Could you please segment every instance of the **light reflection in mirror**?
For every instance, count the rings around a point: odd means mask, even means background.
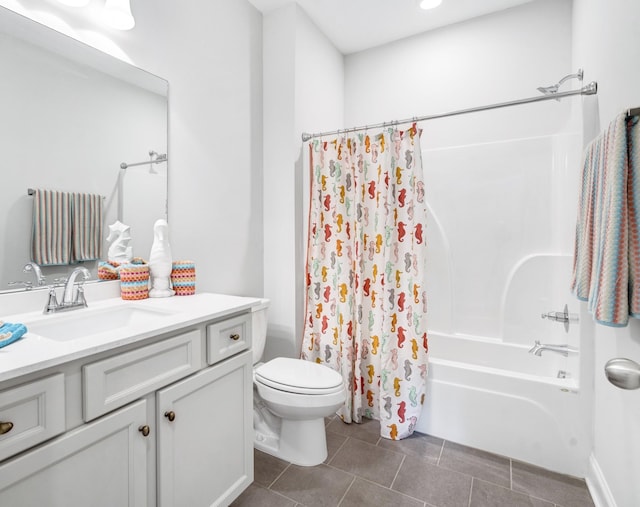
[[[148,152],[167,153],[167,82],[159,78],[6,9],[0,7],[0,62],[5,77],[0,81],[0,108],[3,112],[3,120],[0,124],[0,150],[2,154],[3,198],[0,202],[0,290],[10,289],[10,281],[36,281],[22,269],[29,261],[32,224],[32,198],[27,195],[27,188],[41,188],[71,192],[97,193],[104,196],[104,230],[118,218],[118,200],[122,202],[122,220],[130,226],[135,256],[148,257],[153,237],[153,223],[159,218],[167,218],[167,163],[128,169],[119,195],[120,163],[149,160]],[[75,266],[54,266],[42,268],[49,284],[54,278],[63,277]],[[96,278],[97,262],[83,263]],[[106,258],[108,245],[104,243],[101,257]]]

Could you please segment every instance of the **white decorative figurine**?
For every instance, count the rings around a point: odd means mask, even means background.
[[[126,225],[119,221],[117,221],[107,227],[110,229],[106,241],[113,241],[108,250],[107,258],[110,263],[125,264],[130,263],[133,257],[132,248],[129,244],[131,241],[130,230],[130,226]]]
[[[154,225],[154,239],[149,258],[149,267],[152,287],[149,293],[149,297],[166,297],[173,296],[175,292],[170,287],[170,277],[172,269],[172,256],[169,241],[168,222],[163,219],[158,219]]]

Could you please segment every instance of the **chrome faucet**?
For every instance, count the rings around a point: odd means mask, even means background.
[[[567,357],[569,353],[577,353],[578,349],[571,347],[568,345],[542,344],[536,339],[534,346],[528,352],[537,356],[541,356],[543,351],[550,351],[555,352]]]
[[[40,267],[37,263],[33,262],[29,262],[24,266],[23,271],[25,273],[33,272],[36,279],[37,286],[44,286],[46,283],[45,277],[43,275]]]
[[[83,283],[91,277],[89,270],[83,267],[78,267],[73,270],[66,282],[64,286],[62,301],[58,304],[56,292],[56,286],[54,285],[49,288],[48,300],[43,313],[47,314],[87,307],[87,303],[84,294],[84,290]],[[83,278],[76,287],[76,278],[81,274]]]
[[[36,286],[40,287],[46,284],[46,280],[42,273],[40,266],[34,262],[28,262],[24,267],[22,272],[27,273],[33,272],[35,276],[36,280]],[[29,280],[25,281],[12,281],[8,282],[8,286],[22,286],[28,291],[32,290],[33,286],[33,282]]]
[[[91,275],[88,269],[84,267],[77,267],[71,273],[65,285],[61,306],[76,305],[87,306],[84,296],[83,282],[90,279]],[[78,284],[77,290],[75,290],[75,280],[81,273],[84,279]]]

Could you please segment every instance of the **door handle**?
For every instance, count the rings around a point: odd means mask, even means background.
[[[608,380],[614,385],[620,388],[629,390],[640,388],[640,365],[634,361],[626,358],[616,358],[608,361],[605,366],[605,374]]]

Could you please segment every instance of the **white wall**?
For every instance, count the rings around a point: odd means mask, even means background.
[[[594,447],[588,479],[597,496],[598,506],[634,507],[640,504],[640,404],[640,390],[624,391],[613,386],[605,379],[603,371],[605,362],[616,357],[627,357],[640,363],[640,322],[632,318],[628,328],[615,329],[593,324],[589,316],[583,310],[585,330],[592,334],[595,347],[595,360]],[[611,122],[615,116],[628,108],[640,106],[640,68],[637,64],[640,59],[640,3],[631,1],[574,0],[574,66],[584,66],[586,78],[597,80],[599,85],[597,100],[586,104],[591,128],[586,131],[584,142],[588,142]]]
[[[309,156],[305,146],[301,147],[301,131],[319,131],[343,125],[343,57],[311,21],[301,8],[291,4],[271,12],[264,16],[264,173],[265,177],[264,190],[265,207],[264,218],[265,252],[264,258],[265,296],[271,300],[267,348],[264,359],[282,355],[295,357],[299,355],[303,319],[304,261],[304,225],[308,183],[305,160]]]
[[[169,214],[173,255],[177,258],[190,258],[196,261],[198,289],[240,295],[260,295],[262,291],[262,170],[261,137],[262,104],[259,91],[262,87],[261,48],[261,16],[247,1],[229,0],[184,2],[142,0],[131,3],[140,21],[140,31],[130,50],[134,62],[169,79]]]
[[[536,87],[550,85],[572,70],[570,46],[571,30],[567,23],[571,10],[571,1],[540,0],[531,3],[439,29],[346,57],[345,84],[345,118],[347,125],[361,125],[432,114],[538,95]],[[429,121],[421,125],[424,130],[423,138],[430,147],[468,144],[503,139],[512,139],[557,131],[565,123],[570,105],[556,101]]]
[[[271,300],[269,312],[268,342],[265,359],[276,355],[295,356],[295,269],[296,265],[295,250],[295,148],[294,133],[295,111],[295,22],[296,10],[294,6],[287,6],[263,16],[264,130],[264,216],[263,220],[264,234],[264,295]]]
[[[263,291],[262,235],[262,54],[262,15],[245,0],[193,0],[186,2],[163,0],[138,0],[131,2],[136,25],[132,31],[121,32],[104,27],[81,11],[64,7],[54,0],[22,0],[14,2],[7,0],[5,4],[18,4],[39,13],[32,15],[46,24],[58,26],[61,20],[72,28],[80,40],[104,48],[169,81],[169,216],[172,251],[175,258],[189,258],[196,262],[198,289],[240,295],[261,295]],[[104,2],[93,0],[91,7],[100,7]],[[49,21],[41,17],[41,12],[48,16]]]

